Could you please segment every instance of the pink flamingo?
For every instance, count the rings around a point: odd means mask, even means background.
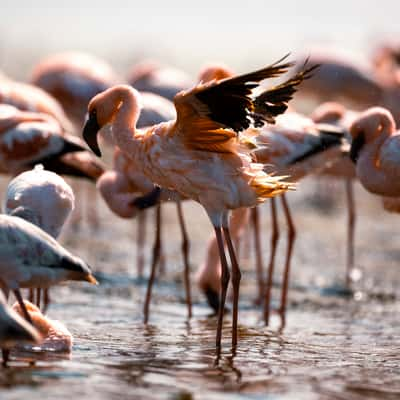
[[[49,115],[38,113],[21,111],[11,105],[0,104],[0,172],[4,173],[17,174],[31,168],[36,164],[41,163],[45,168],[61,174],[82,177],[95,180],[104,172],[103,164],[98,162],[87,150],[81,139],[65,133],[58,122]]]
[[[66,115],[62,107],[57,100],[43,90],[35,86],[10,80],[6,80],[1,82],[0,89],[0,104],[9,104],[23,111],[37,112],[49,115],[56,119],[67,132],[73,132],[73,125]]]
[[[117,83],[118,79],[110,66],[102,60],[89,54],[69,52],[51,55],[36,65],[31,76],[31,83],[47,92],[59,101],[68,116],[73,122],[77,129],[80,129],[84,121],[88,103],[92,97]]]
[[[43,90],[54,98],[61,104],[69,119],[73,124],[73,132],[78,133],[84,122],[88,103],[92,97],[118,82],[118,78],[110,66],[104,61],[96,57],[89,54],[76,52],[65,52],[51,55],[40,61],[35,67],[31,75],[31,83]],[[83,199],[77,203],[86,205],[88,218],[90,222],[94,227],[98,226],[97,200],[92,198],[96,195],[92,187],[72,184],[78,199]],[[76,209],[73,220],[75,224],[81,217],[82,209]]]
[[[356,177],[354,165],[348,156],[344,154],[344,157],[340,158],[337,162],[333,162],[320,172],[320,175],[337,179],[344,179],[345,183],[345,189],[348,213],[347,224],[347,239],[346,243],[347,247],[346,266],[346,287],[350,288],[352,282],[352,278],[355,262],[355,253],[354,249],[356,220],[356,215],[354,201],[354,196],[353,181]],[[332,102],[327,102],[322,104],[313,111],[311,118],[318,123],[327,123],[334,124],[349,132],[349,128],[354,119],[358,116],[359,112],[347,109],[338,103]],[[349,141],[352,141],[349,133],[347,135]]]
[[[127,80],[130,85],[141,92],[151,92],[170,100],[173,100],[176,94],[181,91],[190,87],[194,84],[187,75],[182,71],[172,67],[168,67],[160,65],[153,61],[144,61],[133,66],[129,72]]]
[[[315,99],[319,102],[334,101],[341,103],[349,104],[356,109],[361,109],[377,103],[382,100],[383,92],[383,88],[374,74],[372,68],[364,68],[352,61],[334,54],[322,53],[312,53],[310,58],[311,62],[316,62],[321,65],[317,72],[314,74],[313,79],[306,82],[303,86],[301,95],[311,97]]]
[[[334,103],[328,103],[319,107],[313,114],[313,118],[319,121],[331,122],[344,126],[347,130],[357,132],[356,125],[358,120],[366,132],[371,132],[377,127],[373,124],[381,118],[387,122],[388,129],[387,132],[393,130],[395,125],[390,122],[392,118],[390,112],[380,108],[373,108],[363,113],[346,110],[344,107]],[[322,172],[323,175],[345,178],[349,212],[348,227],[348,237],[347,244],[348,248],[347,255],[347,284],[350,285],[351,271],[354,265],[354,245],[355,211],[352,187],[352,180],[359,177],[353,164],[350,163],[347,157],[337,163],[334,163]],[[390,212],[400,212],[400,201],[395,197],[382,197],[383,207]],[[358,148],[362,142],[364,134],[360,134],[358,140],[354,139],[352,147],[352,155],[353,159],[357,158]]]
[[[358,118],[354,120],[350,128],[350,132],[353,139],[350,153],[352,160],[356,162],[356,170],[357,176],[361,183],[369,192],[383,196],[396,198],[400,196],[400,184],[397,178],[400,169],[399,165],[400,143],[400,132],[396,130],[396,126],[393,117],[389,111],[380,107],[373,107],[360,114]]]
[[[372,56],[372,62],[375,72],[379,78],[385,82],[390,85],[400,85],[400,43],[397,41],[388,41],[381,44],[374,52]]]
[[[371,64],[366,68],[358,64],[337,56],[320,53],[316,53],[311,56],[310,60],[321,64],[321,67],[315,75],[313,79],[306,82],[301,94],[314,98],[320,102],[325,101],[336,101],[348,105],[357,110],[362,110],[368,107],[379,105],[390,110],[395,117],[397,124],[400,120],[400,96],[399,81],[394,77],[384,77]]]
[[[51,55],[40,62],[35,66],[31,76],[31,83],[45,91],[60,103],[69,119],[73,122],[77,130],[81,129],[86,115],[88,103],[94,96],[119,82],[118,76],[104,60],[89,54],[76,52],[69,52]],[[165,98],[149,92],[143,92],[142,97],[142,112],[138,123],[139,127],[149,126],[161,122],[175,118],[175,109],[172,103]]]
[[[178,216],[182,235],[182,248],[184,264],[184,278],[186,294],[186,301],[188,309],[188,318],[191,318],[192,314],[189,275],[190,277],[189,248],[189,242],[186,227],[184,221],[180,195],[173,191],[165,189],[159,190],[155,188],[153,183],[144,175],[139,170],[135,163],[125,155],[122,151],[117,148],[114,155],[114,170],[104,173],[98,181],[97,186],[100,192],[110,209],[116,214],[123,218],[132,218],[143,213],[144,208],[154,205],[154,202],[175,201],[177,205]],[[157,256],[160,252],[161,242],[161,215],[160,204],[158,204],[156,215],[156,238],[153,250],[153,265],[157,260]],[[144,303],[144,322],[147,323],[149,316],[149,309],[153,284],[155,278],[154,274],[155,266],[152,266],[146,294],[146,299]],[[143,245],[139,240],[143,238],[143,230],[138,231],[138,251]],[[144,222],[139,220],[138,225]]]
[[[184,196],[200,203],[205,209],[215,229],[222,264],[221,285],[221,296],[218,319],[216,346],[218,359],[220,355],[224,304],[230,276],[224,249],[224,235],[232,263],[233,305],[232,348],[234,353],[237,342],[237,325],[240,272],[230,234],[228,220],[229,210],[244,207],[252,207],[268,198],[279,194],[291,188],[291,184],[283,182],[279,177],[271,177],[262,171],[262,165],[252,163],[248,152],[237,139],[237,133],[248,128],[252,124],[260,126],[267,122],[274,122],[275,116],[284,112],[296,88],[315,68],[306,69],[280,85],[252,96],[254,89],[259,87],[259,82],[267,78],[276,77],[287,71],[292,64],[279,62],[252,73],[206,84],[199,84],[192,89],[175,96],[174,101],[177,112],[176,120],[160,124],[141,131],[135,128],[140,112],[140,94],[130,87],[122,85],[116,86],[96,96],[89,104],[89,118],[84,128],[83,135],[88,144],[97,155],[101,155],[97,141],[97,133],[105,124],[111,124],[113,139],[123,152],[137,161],[138,166],[150,180],[166,188],[175,190]]]
[[[133,189],[133,192],[147,193],[146,190],[150,191],[154,189],[154,185],[142,174],[135,169],[133,162],[124,157],[117,148],[114,152],[114,162],[116,173],[111,172],[105,175],[102,180],[102,188],[101,193],[108,204],[113,211],[124,218],[133,218],[137,211],[137,207],[129,207],[126,202],[117,205],[116,203],[122,200],[121,196],[116,196],[116,192],[122,192]],[[136,127],[141,128],[154,125],[163,122],[171,120],[176,117],[175,106],[168,100],[155,94],[148,92],[141,92],[142,108]],[[144,263],[143,250],[145,246],[146,211],[144,207],[138,215],[137,228],[137,246],[138,251],[137,268],[137,272],[140,277],[143,275]],[[101,131],[101,137],[105,143],[112,145],[113,141],[110,126],[104,126]],[[159,241],[160,263],[161,268],[164,260],[162,244],[160,235]],[[188,248],[189,244],[185,239],[185,243],[183,250],[185,260],[189,261]],[[181,206],[177,204],[179,220],[181,220]],[[123,216],[127,210],[121,211],[128,206],[130,216]],[[183,224],[183,219],[181,226],[182,232],[187,232]],[[155,229],[161,234],[161,225]],[[127,180],[132,182],[126,186]],[[116,184],[111,183],[115,179]],[[126,174],[126,178],[121,177]]]

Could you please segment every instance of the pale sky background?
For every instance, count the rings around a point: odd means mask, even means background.
[[[264,65],[290,51],[296,54],[309,52],[312,48],[335,48],[339,51],[359,59],[367,58],[373,47],[382,37],[394,36],[400,39],[400,0],[379,1],[337,0],[329,2],[321,0],[286,1],[250,0],[243,1],[227,0],[205,0],[194,2],[189,0],[141,1],[107,0],[70,0],[64,4],[55,0],[0,0],[1,23],[0,28],[0,69],[15,77],[27,77],[34,63],[47,54],[58,51],[71,50],[85,50],[106,58],[122,72],[130,65],[143,57],[158,58],[165,62],[174,64],[189,71],[195,71],[207,61],[223,61],[237,70]]]

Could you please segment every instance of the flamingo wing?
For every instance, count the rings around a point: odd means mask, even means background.
[[[216,80],[203,84],[201,83],[190,90],[181,92],[175,96],[174,101],[177,112],[177,131],[183,134],[183,140],[186,145],[194,149],[226,152],[230,152],[232,139],[237,138],[235,134],[252,126],[260,127],[267,123],[274,123],[276,116],[284,112],[298,85],[305,79],[311,76],[311,72],[318,66],[305,68],[294,76],[283,83],[254,95],[253,91],[258,88],[264,79],[277,77],[286,72],[294,64],[290,62],[283,62],[286,57],[264,68],[254,72],[217,81]]]

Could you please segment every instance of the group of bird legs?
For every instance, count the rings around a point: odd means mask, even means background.
[[[260,207],[255,207],[250,210],[251,216],[249,226],[253,233],[255,265],[258,293],[255,303],[263,306],[263,317],[266,325],[270,325],[271,309],[271,298],[276,260],[277,249],[280,237],[280,231],[278,219],[277,200],[273,197],[270,201],[270,224],[271,230],[269,258],[266,275],[264,269],[260,216]],[[281,204],[287,228],[287,240],[280,299],[280,304],[277,310],[281,320],[280,329],[284,328],[286,324],[286,313],[291,265],[294,243],[296,239],[296,229],[285,193],[279,199]],[[241,275],[237,260],[231,249],[232,243],[226,223],[226,228],[215,228],[219,251],[225,242],[231,259],[232,267],[232,273],[230,273],[225,254],[221,258],[221,280],[222,284],[220,296],[219,307],[225,306],[227,285],[232,274],[233,300],[233,307],[234,319],[237,312],[237,304],[235,305]],[[149,319],[149,310],[153,286],[157,275],[157,268],[159,268],[159,275],[162,275],[161,267],[162,245],[162,217],[161,204],[157,204],[155,215],[155,236],[152,254],[151,266],[143,311],[145,324]],[[354,260],[354,235],[355,217],[353,187],[352,181],[348,179],[345,183],[348,216],[346,274],[346,288],[351,289],[351,276]],[[183,282],[185,287],[188,319],[192,317],[192,307],[190,286],[189,240],[184,220],[181,201],[177,201],[177,211],[182,237],[181,247],[184,264]],[[138,274],[143,274],[144,259],[142,250],[144,245],[146,211],[139,213],[137,224],[138,228],[137,237],[137,260]],[[249,242],[235,237],[233,241],[235,249],[239,250],[241,245],[249,246]],[[236,339],[232,339],[235,344]]]
[[[147,289],[143,309],[144,323],[147,324],[149,317],[149,311],[152,291],[157,272],[157,267],[160,267],[162,262],[161,257],[162,242],[161,237],[162,227],[162,207],[160,203],[158,203],[155,212],[155,236],[152,253],[151,265],[149,278],[147,284]],[[181,248],[183,257],[184,267],[183,279],[186,293],[187,315],[189,319],[192,317],[192,307],[190,283],[190,272],[189,249],[189,241],[186,227],[184,219],[181,201],[176,201],[177,211],[182,238]],[[143,235],[139,235],[137,244],[139,245],[143,243]],[[139,219],[138,221],[140,233],[143,233]],[[137,260],[141,262],[141,257]]]

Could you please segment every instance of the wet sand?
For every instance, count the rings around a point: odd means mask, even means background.
[[[289,196],[298,233],[292,267],[292,285],[289,296],[287,326],[282,333],[277,330],[277,316],[273,317],[273,328],[263,326],[260,309],[253,303],[256,287],[253,255],[242,251],[241,263],[243,271],[239,318],[240,328],[237,356],[232,359],[230,351],[230,313],[225,316],[223,357],[218,367],[214,366],[216,318],[211,316],[204,299],[193,283],[194,317],[187,322],[182,281],[179,231],[174,204],[165,205],[166,274],[159,278],[155,287],[149,325],[142,324],[142,305],[147,281],[136,277],[135,221],[122,220],[112,215],[98,198],[99,217],[98,226],[88,221],[87,209],[78,223],[70,223],[61,239],[64,245],[87,260],[96,272],[101,284],[97,287],[74,283],[53,289],[51,293],[53,301],[48,313],[50,317],[61,320],[74,335],[73,351],[69,359],[58,355],[23,354],[39,361],[33,366],[15,361],[9,369],[0,369],[0,396],[1,400],[90,398],[97,399],[306,399],[400,399],[399,349],[400,345],[399,322],[399,277],[398,216],[384,212],[378,199],[368,194],[358,185],[356,192],[358,219],[356,238],[356,264],[363,272],[363,278],[357,283],[354,297],[342,297],[337,289],[343,284],[345,267],[346,212],[343,182],[308,180]],[[211,228],[202,209],[194,203],[184,203],[191,242],[192,278],[204,255],[205,247]],[[285,247],[285,227],[282,223],[274,291],[274,305],[278,306],[280,275]],[[269,247],[269,206],[262,207],[264,262],[267,266]],[[146,254],[146,267],[150,258],[153,228],[149,224]],[[94,197],[88,200],[92,211]],[[151,211],[147,220],[154,219]]]

